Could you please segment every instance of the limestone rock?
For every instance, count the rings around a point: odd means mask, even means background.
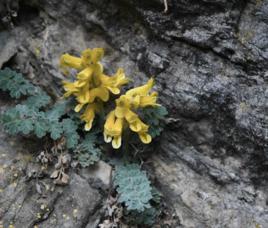
[[[113,73],[118,66],[123,67],[136,85],[140,84],[153,74],[156,79],[156,86],[160,96],[160,102],[168,108],[170,120],[161,138],[157,140],[156,154],[152,158],[152,167],[160,189],[165,196],[165,200],[173,210],[177,219],[175,227],[268,227],[267,189],[268,161],[268,38],[268,21],[267,17],[268,1],[238,0],[176,0],[168,1],[169,9],[168,13],[163,13],[163,1],[121,0],[94,0],[82,1],[66,0],[60,1],[52,0],[42,1],[20,1],[19,15],[24,14],[26,7],[28,16],[14,19],[15,26],[8,40],[16,39],[20,49],[16,56],[12,61],[13,66],[24,70],[48,86],[57,94],[59,82],[62,76],[58,72],[58,56],[64,52],[76,54],[87,47],[104,47],[107,55],[104,60],[104,65],[109,65],[109,73]],[[63,217],[56,221],[63,227],[84,227],[88,224],[96,224],[97,219],[94,214],[94,205],[99,204],[99,194],[89,187],[84,177],[74,174],[73,182],[58,196],[52,194],[49,199],[55,210],[56,216],[61,216],[63,211],[72,221],[64,223]],[[64,202],[58,202],[57,197],[68,197],[68,191],[75,196],[80,208],[88,208],[80,215],[84,222],[80,223],[73,221],[70,213],[64,210]],[[11,218],[18,218],[26,227],[36,221],[35,215],[30,215],[22,221],[26,208],[15,214],[6,203],[0,215],[7,221]],[[30,201],[36,198],[36,193],[30,198],[22,194],[18,196],[14,192],[10,199],[29,200],[23,205],[37,213]],[[49,215],[45,221],[39,221],[47,227],[52,227],[53,216]],[[15,53],[11,51],[0,55],[5,56],[2,62],[6,62]],[[31,185],[22,183],[18,185],[23,189],[29,189]],[[95,197],[94,203],[89,207],[88,197]],[[85,189],[90,189],[83,202],[82,194]],[[4,36],[5,31],[0,31],[0,37]],[[73,187],[79,183],[79,189]],[[27,64],[33,69],[26,68]]]

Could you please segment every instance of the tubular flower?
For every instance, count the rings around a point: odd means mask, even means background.
[[[86,107],[84,112],[81,116],[81,119],[86,122],[85,126],[85,130],[90,130],[96,113],[97,111],[96,107],[100,105],[101,102],[107,102],[110,97],[110,93],[115,94],[119,94],[121,86],[129,82],[125,75],[123,69],[119,68],[115,74],[111,76],[105,75],[103,72],[103,67],[100,61],[104,54],[104,50],[101,48],[95,48],[93,49],[87,49],[83,51],[80,57],[72,56],[68,54],[63,54],[60,59],[60,67],[67,73],[67,68],[75,68],[78,72],[76,78],[73,82],[63,81],[63,87],[65,91],[64,97],[74,96],[78,103],[75,108],[75,112],[80,112],[84,106]]]
[[[113,148],[117,149],[120,148],[121,144],[122,136],[122,132],[123,128],[124,120],[123,118],[117,118],[114,111],[112,111],[108,114],[106,122],[104,126],[104,141],[108,143],[112,141],[112,144]]]
[[[92,128],[92,124],[95,117],[95,113],[97,112],[98,114],[102,108],[102,103],[100,102],[94,102],[96,103],[88,104],[84,112],[80,117],[83,121],[85,121],[86,125],[85,123],[85,130],[88,131]]]
[[[129,126],[132,131],[137,133],[141,141],[145,144],[151,143],[152,138],[148,132],[149,126],[145,124],[133,110],[150,106],[157,106],[157,93],[155,92],[150,93],[154,83],[154,79],[150,79],[145,85],[126,91],[125,95],[121,95],[116,101],[116,108],[108,114],[104,128],[104,140],[108,143],[112,141],[113,148],[118,149],[121,145],[122,131],[125,126]]]

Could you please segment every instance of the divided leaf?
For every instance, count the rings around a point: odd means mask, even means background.
[[[47,94],[42,91],[42,92],[39,93],[39,94],[31,96],[25,100],[22,104],[23,104],[30,107],[37,109],[37,110],[48,105],[51,101],[51,99]]]
[[[75,148],[77,146],[79,138],[79,136],[77,132],[77,129],[78,127],[72,119],[68,118],[69,119],[64,119],[62,122],[63,135],[66,137],[67,148],[72,149],[70,148]]]
[[[59,139],[63,134],[67,139],[67,147],[72,148],[76,146],[78,142],[79,136],[76,131],[77,127],[70,118],[61,122],[61,119],[66,113],[68,101],[58,102],[49,110],[44,112],[39,109],[46,107],[51,101],[51,99],[40,87],[32,85],[28,80],[24,79],[21,74],[7,68],[0,71],[0,89],[4,91],[8,91],[12,97],[19,98],[23,95],[28,96],[28,98],[18,105],[5,111],[1,116],[0,120],[5,130],[11,134],[16,134],[20,133],[26,135],[33,133],[39,138],[44,137],[48,132],[53,140]]]
[[[149,202],[152,198],[152,189],[150,185],[150,182],[147,177],[145,171],[141,171],[139,166],[136,164],[131,164],[127,165],[121,165],[116,167],[114,179],[114,184],[117,188],[117,191],[119,195],[119,202],[124,203],[127,207],[128,210],[135,210],[140,212],[145,210],[146,208],[150,208],[151,206]]]
[[[162,120],[164,119],[164,118],[168,113],[167,109],[163,106],[155,106],[157,107],[152,107],[144,109],[143,115],[144,114],[144,122],[150,126],[149,131],[149,133],[152,137],[153,138],[160,135],[163,130],[164,125]]]
[[[62,124],[60,122],[56,121],[50,121],[49,123],[49,127],[50,137],[54,140],[55,140],[59,139],[62,135],[63,131]]]
[[[34,127],[34,134],[39,138],[41,138],[45,136],[48,130],[48,128],[46,122],[38,121],[36,121]]]
[[[100,160],[101,152],[101,151],[96,145],[96,136],[95,132],[91,132],[86,135],[84,140],[78,145],[75,151],[76,155],[75,155],[78,161],[83,168],[88,167],[96,162]]]
[[[38,87],[36,87],[23,77],[22,74],[16,72],[8,68],[4,68],[6,69],[0,70],[0,89],[4,91],[8,91],[11,97],[15,98],[19,98],[24,95],[32,95],[38,92]]]
[[[52,108],[48,111],[46,112],[47,118],[54,121],[58,121],[62,116],[66,114],[68,103],[68,101],[60,101],[56,103],[55,103]]]

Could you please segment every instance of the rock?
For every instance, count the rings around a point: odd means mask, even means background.
[[[77,174],[71,172],[69,175],[71,176],[69,185],[66,187],[61,187],[55,186],[49,176],[40,176],[41,166],[35,162],[36,159],[32,153],[40,150],[38,145],[34,145],[30,142],[24,139],[15,138],[8,136],[0,130],[0,202],[1,206],[0,213],[0,222],[5,228],[12,224],[16,227],[32,227],[37,224],[40,227],[82,227],[95,220],[91,219],[91,215],[96,214],[102,203],[102,197],[97,191],[91,188],[87,180]],[[0,107],[4,108],[3,102]],[[30,147],[32,151],[27,151]]]
[[[65,0],[61,1],[49,0],[29,3],[32,16],[22,19],[8,36],[8,41],[17,37],[16,42],[22,46],[11,65],[23,69],[59,95],[59,84],[62,77],[58,72],[58,56],[64,52],[77,54],[86,47],[105,47],[106,53],[103,64],[109,66],[108,73],[113,73],[118,66],[123,67],[136,85],[143,83],[153,74],[156,79],[156,87],[159,93],[160,102],[168,108],[171,122],[167,125],[151,160],[158,186],[170,208],[174,208],[174,218],[178,218],[174,227],[268,227],[267,191],[268,145],[268,99],[267,30],[268,26],[267,11],[268,1],[218,0],[193,0],[189,1],[177,0],[168,1],[169,9],[167,13],[162,13],[164,6],[162,1],[120,0],[122,1],[95,0],[81,1]],[[89,186],[87,181],[92,178],[85,173],[72,175],[73,181],[71,185],[58,194],[51,195],[48,200],[54,207],[60,226],[93,227],[98,223],[98,212],[94,213],[94,206],[101,204],[99,194]],[[13,211],[5,203],[3,215],[7,225],[10,218],[15,216],[25,227],[38,221],[46,226],[54,226],[52,213],[43,221],[38,220],[31,214],[22,219],[23,215]],[[89,208],[81,216],[82,222],[73,221],[63,204],[77,201],[80,208]],[[35,208],[33,202],[37,193],[27,196],[26,189],[36,188],[32,181],[27,185],[21,180],[18,187],[24,191],[18,200],[29,199],[25,205],[29,208]],[[6,62],[16,52],[1,52],[2,62]],[[69,193],[75,196],[62,203],[55,199],[68,198]],[[90,207],[88,197],[97,198]],[[16,191],[11,194],[10,199],[16,199]],[[7,31],[0,31],[0,37],[4,37]],[[82,195],[85,190],[87,195],[84,202]],[[107,174],[100,178],[107,182]],[[82,185],[77,190],[73,187],[77,184]],[[38,209],[31,209],[36,213],[40,213]],[[60,218],[62,210],[66,216]],[[65,222],[67,215],[71,220]]]
[[[11,36],[12,35],[8,32],[4,31],[2,32],[0,32],[0,50],[1,48],[0,57],[0,68],[2,68],[3,64],[9,60],[12,57],[16,54],[18,47],[17,43],[15,38]]]
[[[100,206],[101,202],[101,198],[97,191],[94,191],[90,186],[87,181],[76,174],[75,174],[70,177],[70,181],[69,185],[62,190],[64,191],[61,196],[57,201],[55,205],[52,214],[48,217],[50,218],[38,224],[43,227],[64,227],[68,228],[77,227],[82,227],[91,221],[91,217],[96,211]]]
[[[105,190],[109,188],[111,184],[112,172],[112,167],[108,164],[102,161],[99,161],[93,166],[88,169],[82,169],[81,171],[81,175],[86,178],[89,180],[87,181],[91,181],[91,180],[96,183],[97,182],[100,180],[104,186]]]

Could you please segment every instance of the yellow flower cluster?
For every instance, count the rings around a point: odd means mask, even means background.
[[[65,92],[64,96],[67,97],[74,95],[78,103],[75,108],[75,112],[80,112],[82,108],[86,105],[84,112],[81,116],[81,118],[85,123],[85,130],[89,131],[91,129],[93,121],[95,117],[95,113],[101,111],[103,102],[107,102],[109,99],[110,92],[113,94],[120,94],[120,87],[128,82],[128,80],[125,76],[123,69],[119,69],[114,76],[108,76],[103,73],[103,65],[99,62],[103,56],[104,52],[103,48],[95,48],[93,49],[87,49],[83,51],[80,58],[66,54],[62,54],[60,61],[60,66],[65,70],[68,68],[73,68],[77,70],[76,80],[73,82],[63,81],[63,85]]]
[[[142,122],[142,121],[136,113],[131,110],[135,109],[142,108],[149,106],[156,106],[157,94],[156,92],[149,93],[154,83],[153,79],[151,79],[144,85],[127,91],[125,95],[121,95],[116,101],[116,108],[110,112],[107,118],[106,122],[104,126],[104,138],[105,142],[112,142],[112,146],[116,149],[121,146],[122,137],[122,133],[125,126],[129,126],[132,131],[138,133],[139,137],[144,144],[150,143],[152,139],[148,132],[149,126]]]
[[[95,114],[101,112],[103,103],[109,101],[110,93],[115,94],[120,94],[120,87],[129,82],[125,75],[123,69],[119,68],[114,76],[108,76],[103,73],[103,67],[99,61],[103,58],[104,50],[101,48],[95,48],[93,49],[87,49],[81,53],[81,57],[77,57],[66,54],[61,55],[60,66],[67,72],[67,68],[73,68],[77,70],[76,80],[72,82],[67,81],[63,81],[63,85],[65,92],[64,96],[68,97],[72,95],[76,98],[77,104],[74,111],[79,112],[84,110],[80,117],[85,123],[85,130],[89,131],[91,129]],[[150,92],[155,81],[151,78],[145,85],[128,90],[125,94],[116,99],[116,108],[108,114],[104,127],[104,139],[107,143],[112,142],[112,146],[116,149],[120,148],[122,139],[122,135],[124,128],[129,127],[134,132],[136,132],[143,143],[147,144],[151,142],[152,138],[148,133],[149,126],[145,124],[133,110],[135,110],[149,106],[156,106],[157,94],[156,92]]]

